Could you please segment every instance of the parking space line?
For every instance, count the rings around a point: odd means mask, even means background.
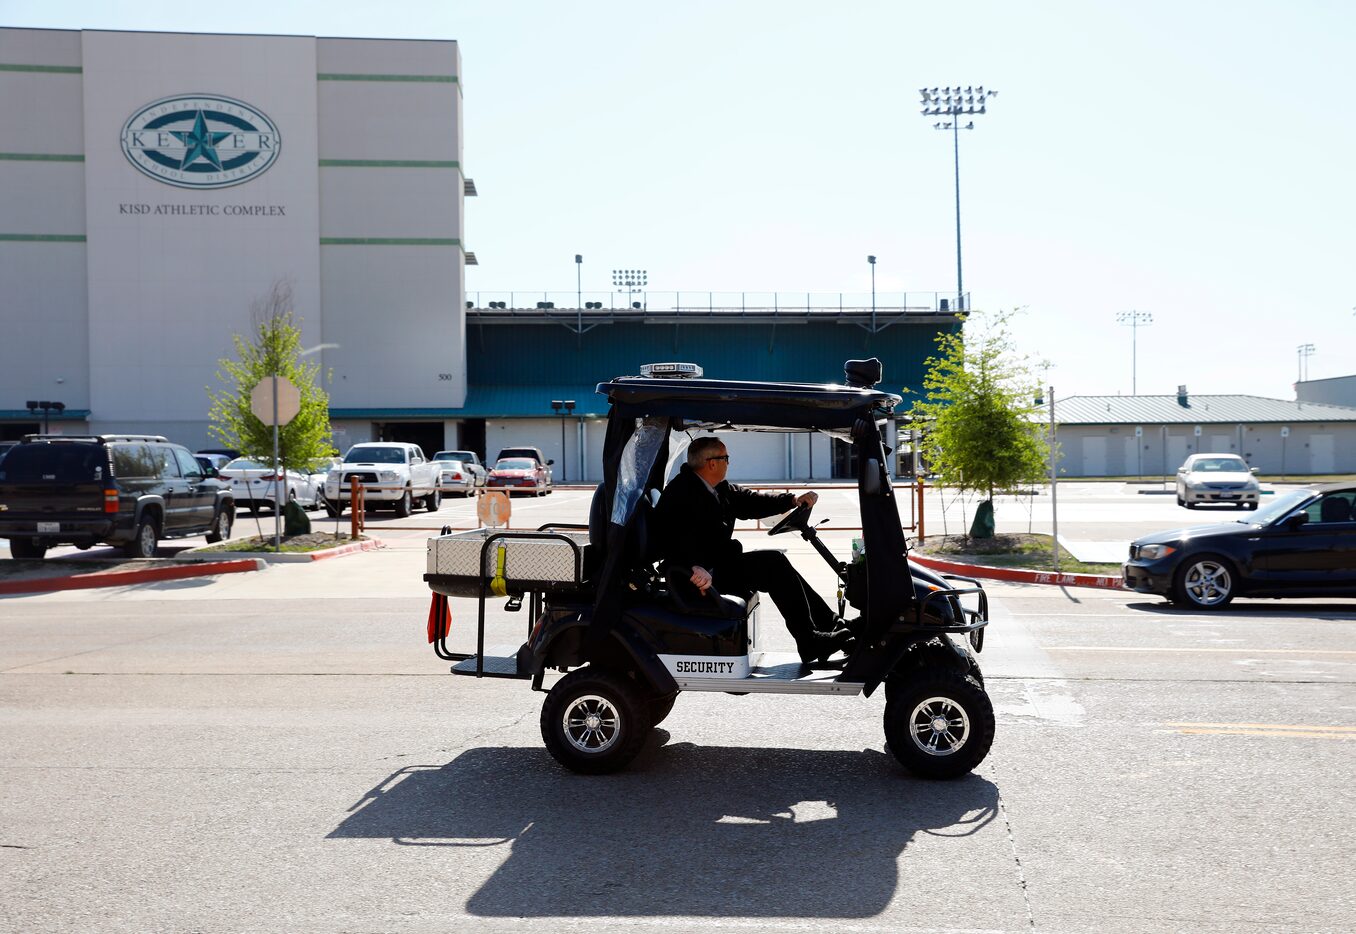
[[[1118,652],[1207,653],[1220,653],[1250,655],[1269,654],[1302,655],[1350,656],[1356,656],[1356,650],[1327,650],[1298,648],[1286,649],[1237,648],[1179,646],[1161,647],[1092,646],[1053,646],[1046,650],[1053,652]]]
[[[1220,735],[1341,740],[1356,739],[1356,727],[1311,726],[1307,725],[1231,724],[1193,723],[1163,723],[1179,734],[1190,735]]]

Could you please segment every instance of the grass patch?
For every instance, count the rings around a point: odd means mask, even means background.
[[[283,553],[305,553],[328,549],[352,542],[369,540],[366,536],[361,536],[357,539],[351,539],[347,535],[337,536],[333,533],[312,532],[307,534],[281,537],[279,551]],[[233,553],[274,552],[273,535],[266,535],[233,540],[195,550],[195,553]]]
[[[1053,536],[1040,534],[1000,534],[991,539],[976,539],[965,536],[930,536],[911,550],[922,556],[997,567],[1006,567],[1055,572],[1053,557]],[[1063,573],[1108,574],[1120,575],[1121,564],[1076,561],[1068,552],[1061,549],[1058,571]]]

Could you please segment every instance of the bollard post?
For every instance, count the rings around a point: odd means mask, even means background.
[[[924,482],[920,477],[917,482],[916,489],[918,516],[918,530],[917,541],[922,542],[925,538],[924,515]]]
[[[350,485],[351,539],[355,540],[359,538],[364,525],[364,513],[365,507],[363,486],[357,478],[350,476]]]

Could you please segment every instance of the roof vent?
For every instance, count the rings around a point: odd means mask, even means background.
[[[682,362],[647,363],[640,367],[640,372],[643,377],[650,378],[701,378],[704,370],[698,364]]]
[[[1178,386],[1177,393],[1177,400],[1179,405],[1183,407],[1189,407],[1189,399],[1187,386],[1183,384]]]

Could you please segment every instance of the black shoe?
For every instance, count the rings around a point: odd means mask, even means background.
[[[807,665],[827,660],[838,652],[850,655],[855,648],[855,638],[847,628],[841,628],[827,633],[815,633],[806,645],[800,648],[802,663]]]

